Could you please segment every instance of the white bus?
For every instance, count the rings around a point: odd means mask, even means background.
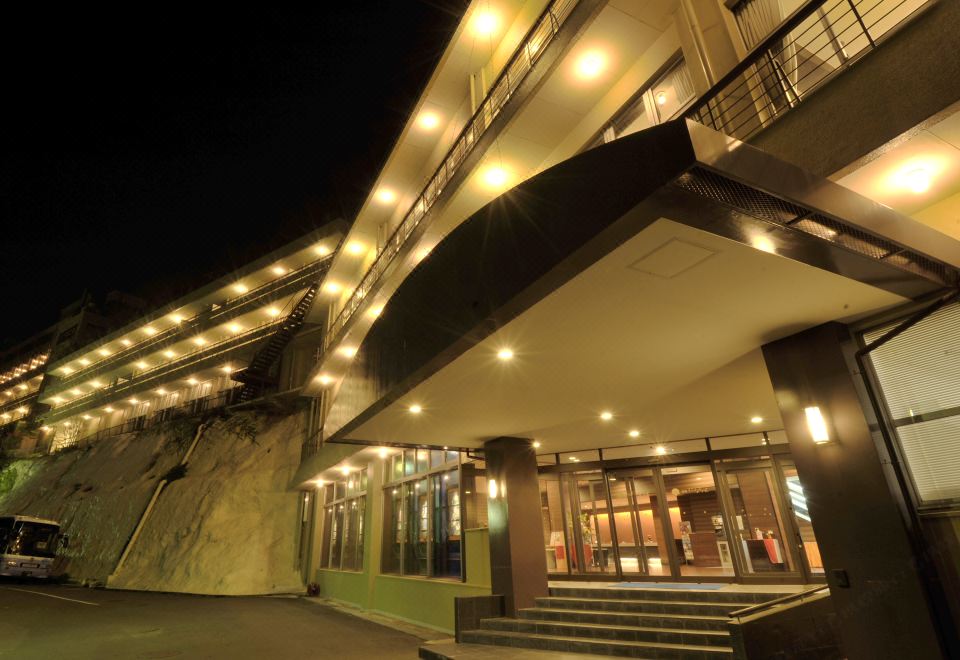
[[[59,522],[20,515],[11,516],[0,516],[0,576],[46,578],[50,577],[53,563],[59,546],[66,546],[67,537],[60,535]]]

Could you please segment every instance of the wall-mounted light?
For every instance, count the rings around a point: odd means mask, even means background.
[[[497,499],[499,494],[499,490],[497,482],[495,479],[489,479],[488,484],[488,495],[489,499]]]
[[[818,406],[809,406],[804,409],[807,426],[813,441],[817,444],[822,444],[830,442],[830,436],[825,418]]]

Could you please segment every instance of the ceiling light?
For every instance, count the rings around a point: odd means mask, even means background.
[[[511,349],[507,348],[501,348],[497,354],[497,358],[503,361],[507,361],[512,359],[514,357],[514,353]]]
[[[71,390],[71,394],[75,395],[73,396],[78,396],[82,394],[82,392],[80,389],[76,388],[75,388]]]
[[[62,372],[67,375],[72,374],[74,370],[70,367],[66,366],[62,368]]]
[[[143,332],[149,336],[153,336],[157,334],[157,330],[151,326],[147,326],[143,328]]]
[[[372,308],[368,311],[368,315],[372,318],[377,318],[382,314],[384,307],[383,305],[379,305]]]
[[[353,255],[360,255],[364,253],[367,247],[362,243],[358,241],[351,241],[347,244],[346,248],[349,253]]]
[[[323,287],[324,291],[331,294],[337,294],[342,290],[342,286],[340,284],[333,282],[326,282]]]
[[[99,388],[103,386],[101,382],[97,380],[93,380],[89,382],[89,385],[93,388]]]
[[[127,401],[129,401],[129,403],[135,405],[139,403],[139,400],[135,398],[131,398]]]
[[[417,123],[421,129],[429,131],[434,129],[439,125],[440,119],[436,113],[429,111],[425,111],[420,113],[417,119]]]
[[[192,341],[198,346],[202,346],[206,344],[207,340],[200,336],[196,336]]]
[[[236,334],[240,332],[244,329],[240,325],[236,323],[232,323],[227,326],[229,331]]]
[[[628,435],[632,438],[636,438],[640,436],[640,434],[639,430],[634,429],[629,431]]]
[[[195,378],[190,378],[186,379],[186,382],[190,385],[197,385],[199,381]]]
[[[165,350],[163,353],[164,356],[168,358],[172,358],[176,356],[175,352],[171,350]]]
[[[17,386],[17,387],[22,390],[24,390],[28,389],[28,385],[24,383],[22,383]]]
[[[665,455],[667,452],[667,448],[661,445],[654,448],[654,452],[659,455]]]
[[[604,421],[610,421],[613,417],[613,413],[609,411],[603,411],[600,415],[600,419]]]
[[[397,197],[396,193],[392,189],[386,188],[381,188],[376,191],[374,196],[377,201],[382,204],[391,204],[396,201]]]
[[[114,412],[114,408],[108,406],[104,408],[103,411],[107,413],[112,413]]]
[[[236,283],[232,287],[235,292],[242,295],[249,291],[248,287],[242,283]]]
[[[25,414],[30,410],[26,407],[18,407],[15,411],[21,414]]]
[[[607,58],[605,54],[597,50],[593,50],[585,53],[579,57],[576,63],[576,69],[577,73],[581,78],[588,79],[593,79],[600,75],[606,67],[607,63]]]
[[[63,399],[60,397],[55,397],[57,396],[51,398],[52,402],[58,404],[63,402]]]
[[[667,100],[667,95],[665,91],[660,91],[656,93],[656,102],[658,105],[662,105],[666,104]]]
[[[389,453],[388,449],[384,447],[380,447],[378,451],[378,454],[380,458],[386,458]]]
[[[572,456],[568,459],[572,462],[579,462],[580,459],[579,458],[575,456]]]
[[[132,345],[132,341],[128,339],[125,338],[120,340],[121,344],[126,347],[128,347]]]
[[[763,417],[759,416],[754,416],[750,418],[750,422],[754,424],[759,424],[763,422],[764,421]]]
[[[344,466],[340,468],[340,472],[345,476],[349,474],[351,470],[352,469],[348,466]]]
[[[147,362],[141,361],[137,361],[139,362],[135,363],[135,367],[142,370],[147,368],[148,366]]]
[[[219,369],[223,372],[228,374],[232,373],[233,369],[230,365],[224,365]]]
[[[417,414],[421,413],[422,411],[422,407],[418,404],[412,404],[414,405],[410,405],[408,409],[410,413]]]
[[[356,354],[358,350],[357,347],[351,346],[343,346],[338,349],[340,353],[344,356],[348,358],[353,358]]]
[[[535,441],[532,443],[532,447],[536,449],[541,447],[541,442],[539,441]]]
[[[919,167],[908,170],[901,175],[902,184],[913,193],[920,194],[928,191],[932,183],[932,175],[930,171],[923,167]]]
[[[489,188],[500,189],[506,185],[509,178],[508,172],[503,167],[497,166],[491,166],[484,171],[483,175],[483,181]]]
[[[173,314],[175,315],[171,315],[170,320],[174,322],[172,323],[178,324],[182,323],[184,319],[184,317],[178,314]]]
[[[477,36],[483,37],[492,35],[498,29],[500,21],[499,16],[495,13],[489,10],[477,10],[474,13],[471,23],[472,29]]]
[[[770,238],[766,236],[756,236],[751,239],[751,244],[754,248],[767,253],[776,254],[776,246]]]
[[[41,429],[41,431],[46,432],[48,432],[52,430],[53,429],[49,426],[42,426]]]
[[[318,383],[322,386],[327,386],[331,384],[334,379],[329,375],[325,374],[321,374],[316,379]]]
[[[271,271],[276,275],[280,276],[285,274],[289,271],[286,268],[280,265],[272,267]]]
[[[162,396],[167,394],[169,392],[163,388],[158,388],[156,391],[157,394]]]
[[[274,318],[278,317],[281,313],[281,312],[278,308],[274,307],[270,307],[265,310],[268,315]]]
[[[314,247],[314,251],[317,255],[322,256],[326,256],[330,254],[330,249],[325,245],[320,244]]]
[[[110,351],[108,349],[104,348],[100,348],[97,352],[102,356],[106,357],[110,355]]]
[[[86,358],[82,358],[78,360],[80,364],[84,366],[88,366],[90,364],[90,360]]]
[[[82,415],[82,419],[86,420],[90,420],[93,418],[89,415],[87,414],[83,414],[85,415]]]

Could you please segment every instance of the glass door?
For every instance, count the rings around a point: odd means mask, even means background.
[[[796,542],[797,536],[779,481],[778,472],[770,459],[722,461],[717,463],[717,471],[724,486],[731,527],[730,537],[744,578],[758,578],[797,577],[804,572]]]
[[[795,465],[792,459],[780,459],[779,466],[782,477],[786,495],[786,505],[794,524],[801,556],[804,562],[808,580],[822,580],[825,576],[825,571],[818,544],[814,532],[810,515],[808,511],[806,497]]]
[[[567,510],[572,512],[567,521],[569,534],[568,538],[572,540],[573,547],[570,556],[572,573],[581,574],[617,574],[613,537],[610,521],[609,505],[603,473],[598,470],[589,472],[580,472],[563,475],[566,486]]]
[[[609,490],[614,519],[617,544],[617,555],[622,575],[669,577],[671,573],[670,539],[662,521],[661,505],[663,500],[659,493],[656,476],[653,468],[612,471],[608,473]]]

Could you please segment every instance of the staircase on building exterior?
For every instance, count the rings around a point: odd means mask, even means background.
[[[311,285],[289,313],[255,354],[246,368],[231,375],[232,380],[243,384],[238,395],[238,402],[242,403],[256,399],[262,396],[266,388],[276,384],[276,378],[271,375],[271,369],[285,349],[297,334],[312,306],[320,285],[319,279]]]
[[[709,658],[734,658],[727,624],[729,615],[735,611],[781,597],[782,593],[692,589],[566,587],[550,587],[549,596],[536,599],[536,606],[519,610],[516,618],[497,618],[481,619],[479,629],[461,632],[461,643],[507,646],[555,652],[596,654],[640,658],[702,659]],[[444,658],[443,654],[430,655],[429,647],[423,647],[421,658]]]

